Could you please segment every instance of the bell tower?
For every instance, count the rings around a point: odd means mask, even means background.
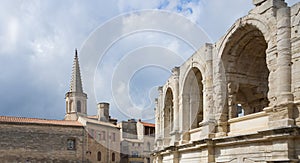
[[[77,49],[75,49],[75,55],[72,70],[72,75],[69,92],[67,92],[65,96],[66,102],[66,111],[65,120],[77,120],[79,115],[84,116],[86,116],[87,112],[87,94],[83,92],[81,77],[80,71],[79,62],[77,51]]]

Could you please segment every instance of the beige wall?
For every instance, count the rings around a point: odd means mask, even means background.
[[[114,127],[97,124],[89,123],[87,123],[87,128],[86,128],[89,134],[88,139],[88,149],[91,153],[91,155],[89,155],[89,160],[93,162],[104,162],[102,163],[111,162],[120,162],[120,131],[118,128]],[[100,150],[101,154],[101,161],[97,161],[97,154]],[[113,152],[115,155],[115,161],[112,161],[112,156]],[[103,135],[103,134],[105,134],[105,140]],[[113,134],[115,138],[113,141]]]

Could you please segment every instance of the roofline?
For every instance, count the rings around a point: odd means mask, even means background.
[[[4,121],[0,121],[0,124],[8,124],[23,125],[32,125],[47,126],[59,126],[74,127],[83,128],[85,127],[81,124],[76,125],[66,124],[60,124],[46,123],[30,122],[14,122]]]

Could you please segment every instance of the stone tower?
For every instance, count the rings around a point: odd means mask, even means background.
[[[75,51],[74,64],[73,62],[72,73],[72,77],[70,87],[69,93],[68,91],[65,96],[66,102],[66,111],[65,120],[77,120],[79,115],[84,116],[86,116],[87,112],[87,94],[83,92],[81,77],[79,63],[77,51],[77,48]]]

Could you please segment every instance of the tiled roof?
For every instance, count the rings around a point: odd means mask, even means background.
[[[76,121],[68,120],[52,120],[46,119],[32,118],[18,117],[4,116],[0,116],[0,123],[13,123],[30,124],[36,124],[53,125],[71,126],[83,126],[80,122]]]
[[[141,122],[141,121],[139,122],[143,124],[143,126],[151,127],[155,127],[155,124],[145,122]]]

